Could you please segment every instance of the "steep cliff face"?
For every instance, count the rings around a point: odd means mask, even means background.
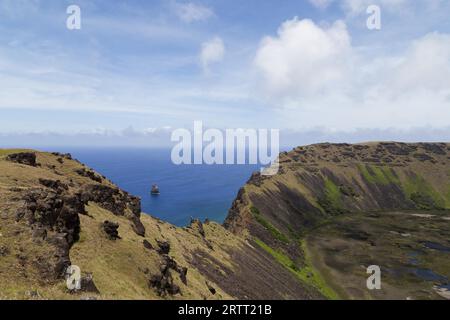
[[[281,154],[280,159],[281,166],[279,174],[272,177],[264,177],[256,173],[239,193],[225,222],[225,226],[236,233],[241,233],[246,229],[258,234],[260,225],[269,224],[287,236],[304,232],[331,217],[349,212],[428,209],[450,209],[450,145],[441,143],[423,143],[415,144],[393,143],[373,143],[361,145],[336,144],[320,144],[297,148],[290,152]]]
[[[117,187],[110,181],[74,159],[69,154],[46,153],[29,150],[0,150],[0,299],[218,299],[309,299],[323,297],[318,291],[296,280],[294,275],[253,242],[230,232],[217,223],[194,220],[187,228],[179,228],[142,213],[140,200]],[[66,286],[66,270],[70,265],[76,265],[81,269],[82,287],[80,291],[69,291]]]
[[[343,241],[345,237],[361,241],[350,245],[355,246],[368,244],[370,249],[376,247],[375,235],[366,230],[376,231],[376,236],[388,237],[380,234],[385,219],[385,232],[389,234],[389,227],[400,229],[401,219],[407,219],[410,232],[427,229],[429,233],[420,235],[423,239],[438,230],[440,235],[444,235],[440,241],[447,245],[448,223],[445,214],[450,207],[450,145],[442,143],[370,143],[353,145],[345,144],[321,144],[295,148],[290,152],[282,153],[279,158],[281,166],[278,174],[271,177],[264,177],[256,172],[239,193],[224,224],[226,228],[237,234],[245,234],[280,261],[291,261],[283,264],[301,270],[311,267],[311,260],[318,257],[308,257],[306,241],[318,230],[324,230],[327,225],[329,234],[341,234],[341,239],[337,237],[326,241]],[[375,223],[369,218],[365,220],[364,216],[373,213],[416,212],[418,216],[433,212],[439,221],[426,223],[396,214],[394,225],[388,216],[377,220],[378,229],[374,227]],[[327,259],[338,254],[340,246],[336,248],[328,248]],[[366,265],[370,259],[353,261]],[[313,251],[318,250],[317,246],[311,245]],[[409,243],[410,248],[415,247],[416,243]],[[346,297],[350,296],[348,292],[340,295]],[[410,237],[409,232],[399,232]],[[321,239],[328,237],[321,233]],[[450,273],[447,267],[443,273]],[[314,284],[320,288],[320,281]],[[418,244],[422,239],[414,239]],[[325,265],[325,274],[329,271]],[[363,226],[360,221],[366,221]]]

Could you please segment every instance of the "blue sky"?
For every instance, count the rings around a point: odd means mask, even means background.
[[[0,0],[0,133],[6,134],[51,132],[64,134],[121,132],[130,126],[137,132],[152,133],[170,128],[191,127],[194,120],[202,120],[206,126],[222,128],[273,128],[302,131],[321,130],[327,132],[360,132],[364,130],[388,130],[392,132],[409,132],[418,139],[427,139],[427,129],[447,133],[450,123],[450,0],[444,0],[295,0],[247,0],[183,1],[179,0],[123,1]],[[380,5],[383,25],[379,31],[367,30],[367,7],[372,4]],[[67,30],[66,25],[66,7],[76,3],[81,9],[81,30]]]

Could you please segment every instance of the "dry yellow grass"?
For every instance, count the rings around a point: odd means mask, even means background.
[[[83,275],[91,273],[101,294],[70,294],[66,288],[64,279],[51,283],[42,282],[42,278],[34,266],[36,260],[49,254],[54,248],[44,240],[33,240],[31,229],[25,222],[15,222],[15,212],[22,202],[17,197],[18,190],[26,190],[39,187],[39,178],[59,180],[67,184],[83,185],[93,183],[90,179],[76,174],[75,170],[85,167],[76,161],[64,159],[64,163],[57,162],[58,157],[48,153],[37,152],[38,167],[33,167],[5,161],[8,154],[30,150],[0,150],[0,247],[8,248],[6,255],[0,258],[0,299],[80,299],[93,296],[98,299],[160,299],[154,289],[148,287],[149,277],[159,272],[162,259],[156,250],[146,249],[143,245],[144,238],[139,236],[133,231],[129,220],[124,217],[116,216],[92,202],[87,207],[88,215],[80,215],[81,232],[80,239],[70,250],[71,263],[79,266]],[[208,280],[189,264],[191,253],[196,249],[203,250],[232,269],[226,248],[230,247],[237,248],[243,245],[243,240],[238,238],[216,223],[209,223],[204,225],[206,236],[215,250],[210,249],[197,231],[187,228],[178,228],[143,214],[141,219],[146,229],[146,240],[150,242],[154,248],[158,248],[156,240],[168,241],[171,246],[170,256],[181,266],[188,268],[187,286],[182,283],[177,272],[172,272],[175,282],[181,289],[182,294],[171,297],[175,299],[231,299],[219,286]],[[108,239],[101,228],[101,223],[107,220],[120,223],[119,232],[121,239],[114,241]],[[206,285],[207,280],[218,292],[213,296]],[[104,180],[103,185],[115,186],[110,181]]]

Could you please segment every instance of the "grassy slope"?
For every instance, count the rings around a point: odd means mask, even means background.
[[[73,263],[79,266],[83,271],[93,273],[96,284],[100,291],[105,293],[101,298],[112,299],[158,299],[157,295],[147,287],[148,276],[144,272],[151,274],[159,273],[160,258],[156,251],[145,249],[142,243],[144,238],[138,236],[133,232],[126,219],[121,217],[115,217],[111,220],[120,223],[119,234],[122,240],[112,241],[106,239],[98,225],[103,221],[111,218],[110,212],[91,204],[88,213],[94,217],[82,216],[82,227],[81,240],[71,249],[71,259]],[[194,269],[190,267],[185,256],[195,248],[201,248],[205,251],[209,251],[196,233],[183,229],[179,229],[148,216],[143,216],[142,220],[147,230],[147,240],[157,249],[156,239],[169,241],[171,245],[171,255],[179,265],[188,267],[188,286],[183,285],[177,273],[173,273],[176,282],[181,288],[183,295],[175,298],[192,299],[204,299],[213,298],[206,285],[205,278]],[[214,238],[221,242],[229,240],[226,231],[218,225],[212,223],[205,225],[206,233],[214,233]],[[215,246],[216,250],[214,254],[216,258],[224,260],[229,259],[219,246]],[[216,285],[218,292],[214,298],[231,298]]]
[[[58,180],[68,184],[71,179],[77,186],[92,183],[88,178],[75,174],[74,170],[85,166],[75,161],[65,160],[62,165],[53,154],[37,153],[38,168],[4,161],[5,156],[22,150],[0,150],[0,246],[7,249],[5,256],[0,257],[0,299],[27,299],[31,298],[60,299],[79,299],[85,296],[97,296],[94,294],[74,295],[67,293],[64,280],[53,283],[43,282],[39,274],[33,266],[39,257],[45,258],[51,251],[51,247],[44,241],[32,240],[30,227],[24,222],[15,223],[15,213],[20,203],[20,190],[24,191],[39,186],[38,178]],[[129,221],[123,217],[118,217],[92,203],[88,207],[89,216],[80,216],[81,222],[80,241],[73,246],[70,253],[72,263],[80,266],[83,274],[92,273],[96,284],[102,294],[96,298],[109,299],[155,299],[159,298],[154,291],[146,286],[149,276],[158,272],[161,264],[160,256],[154,251],[145,249],[142,243],[144,238],[137,236],[132,230]],[[219,225],[213,223],[205,224],[205,231],[211,242],[214,250],[209,249],[198,233],[194,230],[177,228],[171,225],[143,215],[142,220],[147,230],[147,240],[157,249],[156,239],[169,241],[172,248],[170,254],[180,266],[188,267],[188,287],[182,284],[176,272],[172,272],[176,284],[180,286],[183,295],[174,297],[180,299],[227,299],[231,297],[221,290],[220,286],[208,280],[189,265],[187,259],[194,248],[200,248],[221,261],[229,261],[230,259],[225,249],[230,246],[236,249],[243,245],[242,241]],[[105,219],[120,223],[119,232],[122,240],[108,241],[99,226]],[[206,284],[207,280],[217,291],[216,295],[212,295]],[[114,186],[111,182],[104,180],[104,184]],[[38,296],[29,292],[38,291]],[[148,274],[143,273],[148,269]]]

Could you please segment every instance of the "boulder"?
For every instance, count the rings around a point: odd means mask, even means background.
[[[108,221],[104,221],[102,225],[102,228],[107,235],[110,240],[114,240],[121,239],[118,232],[119,224],[117,223],[112,222]]]
[[[216,289],[209,284],[210,283],[206,281],[206,283],[205,281],[207,288],[208,286],[208,290],[212,293],[210,294],[214,295],[216,294]]]
[[[82,277],[81,278],[81,290],[82,292],[86,292],[100,294],[100,292],[96,286],[93,279],[93,275],[90,273],[89,273]]]
[[[44,179],[40,178],[39,181],[40,184],[48,188],[52,189],[61,193],[65,190],[66,191],[68,190],[68,186],[60,181],[61,180],[56,180]]]
[[[28,152],[24,152],[22,153],[17,153],[11,154],[7,156],[6,160],[17,163],[31,166],[35,167],[37,166],[36,159],[36,154],[34,153]]]
[[[82,169],[76,169],[75,172],[81,176],[86,177],[96,182],[102,183],[102,178],[93,171],[91,170],[87,170],[84,168],[80,168]]]
[[[104,185],[93,184],[88,186],[84,189],[82,197],[84,201],[91,201],[96,203],[103,208],[110,211],[115,215],[120,216],[125,216],[131,221],[134,232],[140,236],[145,236],[145,228],[140,220],[141,210],[141,205],[140,198],[127,194],[129,193],[124,192],[119,189]]]
[[[180,277],[181,281],[185,284],[183,285],[187,285],[187,276],[188,268],[186,267],[179,267],[178,270]]]
[[[128,217],[132,223],[132,228],[134,232],[138,235],[142,237],[145,237],[145,228],[139,217],[135,216]]]
[[[54,152],[51,154],[57,157],[62,158],[69,160],[72,160],[73,159],[71,154],[69,153],[65,153],[67,154],[56,152]]]
[[[181,293],[180,287],[175,284],[174,285],[172,274],[171,276],[170,270],[168,270],[164,273],[162,273],[157,275],[153,275],[149,280],[149,287],[154,288],[159,296],[174,295]]]
[[[167,255],[163,255],[163,261],[160,267],[161,273],[164,274],[171,271],[172,270],[178,273],[180,277],[180,280],[184,283],[182,284],[187,285],[187,278],[188,268],[179,266],[177,262],[174,259]]]
[[[148,249],[149,250],[153,250],[153,247],[151,243],[145,239],[144,238],[143,243],[144,248]]]
[[[163,255],[165,254],[165,255],[169,254],[170,250],[170,243],[166,241],[161,241],[157,240],[158,246],[159,246],[158,253],[159,253]]]
[[[53,190],[35,189],[27,192],[23,197],[24,203],[16,212],[16,220],[19,221],[25,218],[36,232],[37,237],[44,237],[45,232],[50,230],[58,233],[65,234],[65,238],[69,247],[79,239],[80,226],[79,213],[85,213],[84,204],[79,196],[75,195],[58,193]]]

